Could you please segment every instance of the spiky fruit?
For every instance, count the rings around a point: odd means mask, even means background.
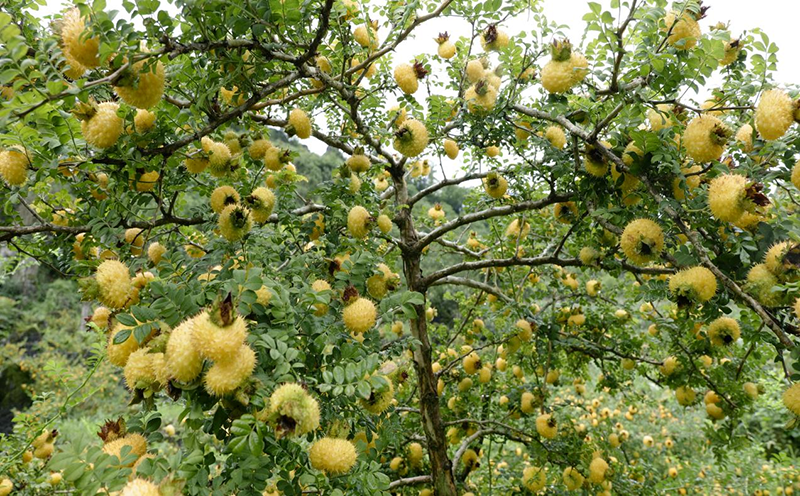
[[[150,354],[148,349],[142,347],[130,354],[124,368],[124,376],[127,387],[132,391],[136,389],[145,389],[151,385],[156,379],[153,359],[155,354]]]
[[[732,343],[739,339],[740,333],[740,328],[737,321],[728,317],[719,317],[709,325],[707,332],[711,344],[717,346],[724,346]]]
[[[708,202],[712,215],[723,222],[736,222],[746,211],[754,209],[755,205],[749,198],[759,199],[761,194],[749,187],[747,177],[737,174],[724,174],[713,179],[709,185],[708,196]]]
[[[468,111],[472,113],[477,112],[489,111],[494,108],[498,95],[498,91],[494,86],[490,85],[486,79],[481,79],[469,87],[464,94],[464,99],[467,103]]]
[[[129,269],[126,265],[117,260],[106,260],[99,265],[95,274],[95,278],[98,288],[100,301],[109,308],[116,309],[124,307],[130,300],[133,290]]]
[[[743,124],[737,131],[734,136],[735,140],[741,144],[742,148],[745,152],[751,152],[753,149],[753,135],[754,131],[752,126],[749,124]]]
[[[219,216],[218,223],[219,232],[228,242],[235,242],[241,240],[252,228],[253,219],[250,210],[246,207],[239,205],[229,205],[223,209]]]
[[[62,48],[66,59],[69,61],[72,59],[85,69],[89,69],[97,67],[100,63],[98,55],[99,45],[99,41],[97,37],[88,36],[84,18],[82,18],[78,7],[71,9],[64,14],[60,23],[60,32]]]
[[[388,180],[385,176],[381,176],[374,179],[374,186],[376,191],[378,192],[382,192],[387,190],[389,186]]]
[[[488,195],[493,198],[498,199],[503,197],[507,191],[508,183],[506,179],[496,172],[490,172],[483,181],[485,190]]]
[[[444,59],[451,59],[456,53],[456,47],[453,42],[449,40],[449,36],[447,32],[440,33],[435,40],[438,45],[437,54]]]
[[[286,130],[289,136],[295,135],[301,139],[306,139],[310,137],[312,133],[312,124],[310,119],[306,112],[298,108],[294,108],[289,115]]]
[[[557,203],[554,207],[554,216],[556,220],[562,223],[569,224],[573,223],[577,218],[578,211],[577,206],[574,202],[565,202],[561,203]]]
[[[353,36],[354,40],[362,47],[374,49],[379,45],[379,39],[375,27],[369,24],[362,24],[354,29]]]
[[[541,72],[541,79],[542,85],[548,92],[557,94],[566,92],[583,80],[588,73],[588,63],[586,59],[582,54],[572,51],[572,45],[566,40],[554,42],[551,48],[552,55],[551,59],[544,67]]]
[[[363,239],[368,235],[373,219],[369,212],[363,206],[355,206],[349,211],[347,223],[348,229],[351,235],[358,239]]]
[[[204,374],[204,386],[207,392],[214,396],[220,397],[233,392],[245,381],[252,375],[256,362],[255,352],[248,345],[243,344],[239,348],[228,361],[215,361],[214,365]]]
[[[354,444],[348,440],[335,438],[325,437],[314,442],[309,448],[309,460],[313,468],[324,472],[328,475],[337,475],[344,474],[350,471],[356,463],[357,457],[357,453]]]
[[[388,234],[392,228],[392,222],[389,216],[385,214],[381,214],[377,219],[377,224],[379,228],[384,234]]]
[[[668,104],[658,104],[655,109],[649,109],[647,112],[647,117],[650,124],[650,128],[655,132],[669,128],[676,124],[676,119],[673,110],[673,106]]]
[[[598,251],[591,247],[586,246],[581,249],[578,257],[584,265],[591,266],[596,265],[601,256],[601,255]]]
[[[795,415],[800,416],[800,383],[794,383],[783,393],[782,399],[784,406]]]
[[[157,485],[147,480],[139,478],[135,478],[126,485],[119,494],[119,496],[161,496],[162,494]]]
[[[465,69],[465,74],[468,82],[475,83],[483,77],[485,73],[485,69],[484,65],[481,60],[477,59],[473,59],[468,62]]]
[[[587,145],[584,157],[584,169],[591,175],[597,177],[604,177],[607,173],[609,169],[608,162],[603,154],[598,147],[603,146],[607,148],[611,148],[611,145],[607,142],[603,141],[595,145]],[[628,155],[623,155],[624,160]]]
[[[663,20],[665,25],[661,30],[670,33],[666,41],[672,46],[680,50],[689,50],[696,46],[698,40],[702,35],[700,27],[693,13],[687,10],[681,13],[680,12],[670,11]]]
[[[272,147],[272,143],[266,139],[262,138],[253,141],[248,148],[248,152],[253,159],[259,160],[263,159],[267,150]]]
[[[478,372],[482,367],[482,363],[480,357],[477,353],[473,351],[466,356],[462,360],[462,365],[464,369],[465,373],[472,375]]]
[[[558,149],[563,149],[566,145],[566,136],[563,130],[560,126],[551,125],[546,128],[545,133],[545,138],[549,141],[551,145]]]
[[[673,179],[672,188],[673,186],[673,195],[676,200],[682,201],[686,199],[686,190],[690,191],[691,192],[699,187],[702,179],[702,175],[698,174],[702,169],[702,167],[698,165],[693,165],[695,166],[681,168],[681,174]],[[685,185],[685,191],[682,185]]]
[[[98,148],[109,148],[115,144],[123,131],[123,120],[116,114],[119,108],[119,104],[112,102],[103,102],[88,110],[86,114],[81,114],[86,118],[81,121],[81,129],[83,136],[87,143]]]
[[[608,471],[609,467],[608,463],[601,457],[597,455],[591,462],[589,466],[589,481],[596,484],[602,484],[605,480],[606,472]]]
[[[543,467],[529,466],[523,469],[522,482],[526,489],[534,493],[535,493],[544,489],[546,485],[546,473]]]
[[[420,467],[424,456],[424,452],[423,448],[421,444],[416,442],[411,442],[407,447],[407,456],[410,467]]]
[[[428,216],[435,221],[439,221],[445,217],[445,213],[441,204],[437,203],[428,210]]]
[[[208,154],[208,163],[210,172],[216,177],[221,177],[228,173],[231,169],[230,164],[232,157],[230,149],[225,143],[215,141],[206,136],[201,139],[201,143],[204,151]]]
[[[125,242],[131,245],[131,253],[138,256],[142,253],[142,249],[145,239],[145,235],[143,230],[138,228],[130,228],[125,231],[124,236]]]
[[[795,244],[789,241],[785,241],[783,242],[775,243],[765,254],[764,263],[769,271],[780,280],[792,270],[786,256],[795,245]]]
[[[268,221],[274,209],[275,201],[275,195],[271,190],[265,187],[257,187],[245,200],[245,202],[250,209],[252,218],[256,223],[262,224]]]
[[[223,301],[220,305],[219,311],[207,310],[192,319],[191,343],[194,348],[202,357],[218,362],[230,362],[238,355],[247,335],[247,324],[242,316],[232,314],[233,310],[228,302]]]
[[[753,265],[753,267],[748,271],[745,289],[752,295],[763,305],[768,307],[772,307],[780,305],[782,301],[781,294],[772,288],[780,283],[764,263]]]
[[[378,390],[373,386],[369,397],[365,399],[361,398],[360,402],[363,408],[372,414],[379,415],[385,411],[391,404],[394,398],[394,385],[389,377],[381,375],[380,377],[387,383],[382,388]]]
[[[291,154],[290,150],[277,147],[272,147],[267,149],[264,156],[264,161],[267,168],[272,171],[280,171],[284,166],[290,162],[291,158]]]
[[[601,288],[601,284],[599,281],[595,280],[591,280],[586,283],[586,287],[587,293],[590,296],[596,296],[599,292]]]
[[[362,182],[359,177],[355,174],[351,173],[350,175],[348,189],[349,192],[354,195],[358,193],[362,185]]]
[[[794,312],[797,319],[800,320],[800,297],[799,297],[795,300],[794,307]]]
[[[781,138],[787,131],[794,121],[794,113],[797,107],[785,91],[778,89],[773,89],[764,92],[761,96],[755,114],[755,122],[756,128],[761,136],[766,140],[775,140]]]
[[[144,173],[140,175],[135,184],[136,191],[141,192],[145,192],[152,191],[156,186],[158,182],[160,175],[157,171],[150,171]]]
[[[427,129],[422,122],[414,119],[408,119],[400,125],[394,136],[393,146],[398,152],[407,157],[415,157],[421,154],[427,146],[429,141],[429,134]]]
[[[269,408],[259,413],[259,420],[268,421],[274,426],[277,437],[303,436],[319,428],[320,413],[318,403],[301,385],[293,383],[287,383],[282,385],[273,392],[269,400]]]
[[[444,150],[447,156],[452,160],[456,159],[459,153],[459,148],[458,144],[454,141],[450,139],[445,139],[443,145]]]
[[[694,161],[701,163],[719,160],[725,149],[725,145],[730,134],[730,130],[716,117],[708,114],[703,114],[691,120],[685,130],[682,138],[682,142],[685,147],[688,154]]]
[[[247,97],[237,86],[233,86],[231,90],[224,87],[221,87],[219,91],[220,96],[225,104],[236,107],[243,105],[247,101]]]
[[[800,160],[794,165],[791,174],[791,181],[794,186],[800,191]]]
[[[20,147],[16,147],[0,151],[0,177],[10,186],[21,186],[27,181],[27,172],[30,162],[27,150]]]
[[[520,400],[520,411],[525,414],[530,414],[534,412],[536,407],[535,402],[535,396],[528,391],[522,393]]]
[[[574,491],[579,490],[582,486],[584,482],[584,476],[574,467],[566,467],[563,472],[562,479],[568,491]]]
[[[315,293],[319,293],[323,291],[331,291],[331,285],[326,281],[321,279],[317,279],[312,283],[311,288]],[[324,303],[316,303],[313,305],[315,310],[314,314],[319,317],[324,316],[328,311],[328,305]]]
[[[629,223],[624,230],[620,238],[620,247],[628,259],[637,264],[645,264],[651,262],[659,257],[664,245],[664,239],[663,232],[660,226],[654,222],[648,219],[638,219]]]
[[[362,153],[355,153],[347,159],[346,164],[350,169],[354,173],[360,173],[365,172],[370,169],[371,162],[369,158]]]
[[[192,343],[193,325],[193,319],[189,319],[184,321],[171,331],[166,345],[165,360],[168,375],[178,381],[187,383],[192,381],[201,373],[203,366],[203,358]]]
[[[725,47],[725,52],[723,58],[719,60],[720,66],[724,67],[729,65],[736,61],[743,47],[743,43],[738,39],[733,39],[726,42]]]
[[[418,90],[419,84],[419,80],[424,78],[426,76],[427,72],[422,64],[416,61],[412,64],[403,63],[397,66],[394,71],[394,79],[400,89],[406,94],[413,94]]]
[[[481,42],[483,49],[487,51],[491,50],[495,51],[499,51],[507,47],[509,43],[509,35],[505,32],[497,28],[496,24],[490,24],[481,34]]]
[[[346,328],[353,334],[362,334],[370,330],[375,324],[377,317],[377,311],[373,302],[365,298],[359,297],[351,298],[343,312],[343,321]]]
[[[126,103],[134,107],[144,109],[150,108],[158,104],[163,95],[165,84],[165,69],[161,61],[143,60],[134,64],[128,69],[129,73],[120,78],[126,83],[114,87],[114,91]]]
[[[125,446],[130,447],[129,455],[134,455],[138,458],[146,454],[147,448],[147,441],[141,434],[133,433],[129,433],[123,437],[104,444],[103,448],[103,452],[109,455],[122,459],[122,451]],[[131,467],[135,461],[135,460],[124,466]]]
[[[670,291],[677,299],[679,304],[684,306],[693,303],[700,303],[708,301],[715,295],[717,288],[717,282],[713,273],[707,268],[700,266],[696,266],[690,268],[684,269],[672,275],[669,279],[669,287]]]
[[[687,386],[679,386],[675,391],[676,399],[681,406],[687,406],[693,404],[696,398],[696,393],[691,387]]]
[[[514,242],[518,239],[524,239],[529,233],[531,228],[530,224],[526,221],[520,230],[520,227],[522,222],[521,219],[514,219],[508,226],[505,232],[505,237],[509,240]]]
[[[130,330],[130,327],[117,323],[109,336],[107,351],[109,362],[119,367],[124,367],[126,364],[130,355],[135,351],[139,349],[140,345],[133,332],[121,343],[115,344],[115,336],[124,330]]]
[[[202,172],[208,167],[210,162],[208,159],[199,157],[187,157],[183,163],[189,173],[198,174]]]
[[[104,329],[108,327],[111,310],[104,306],[100,306],[95,309],[89,321],[95,324],[100,328]]]

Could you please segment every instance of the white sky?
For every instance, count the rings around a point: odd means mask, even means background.
[[[797,43],[796,23],[800,12],[800,0],[705,0],[704,4],[711,7],[705,19],[700,22],[704,32],[718,22],[730,22],[730,28],[734,36],[744,31],[758,27],[764,30],[770,38],[781,49],[778,53],[778,70],[774,77],[779,84],[800,83],[800,52],[794,49]],[[435,53],[436,45],[433,40],[440,31],[447,30],[453,39],[470,35],[469,24],[448,18],[443,27],[441,21],[429,21],[418,28],[414,37],[408,39],[399,46],[394,57],[396,63],[413,59],[418,53]],[[587,0],[542,0],[544,13],[549,20],[569,27],[566,34],[576,44],[581,38],[585,24],[581,17],[588,11]],[[502,28],[512,36],[528,28],[524,18],[505,23]],[[56,0],[41,8],[39,14],[43,16],[54,14],[71,2]],[[327,146],[311,137],[302,143],[321,154]],[[121,16],[128,16],[119,0],[107,0],[107,10],[118,10]],[[164,2],[162,8],[174,12],[175,7]],[[611,0],[596,0],[606,8]],[[425,98],[422,86],[416,97]],[[616,16],[616,8],[611,12]],[[369,3],[375,5],[376,0]],[[716,84],[712,81],[711,88]]]

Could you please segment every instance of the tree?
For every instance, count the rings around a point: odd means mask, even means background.
[[[577,393],[587,379],[610,391],[626,387],[630,372],[674,391],[681,405],[694,405],[702,393],[715,440],[733,443],[737,421],[758,396],[767,357],[783,363],[786,379],[797,380],[800,253],[796,195],[799,182],[796,90],[772,87],[777,49],[761,31],[736,35],[724,24],[702,33],[697,22],[708,12],[694,1],[666,6],[664,0],[613,1],[610,11],[590,1],[584,46],[573,45],[529,2],[364,3],[323,1],[183,2],[175,19],[152,3],[122,3],[144,31],[97,3],[69,8],[48,26],[31,12],[32,2],[15,0],[0,15],[5,103],[0,113],[5,221],[0,236],[9,247],[80,281],[84,298],[101,302],[91,321],[141,408],[102,428],[103,448],[75,444],[51,460],[81,492],[120,488],[119,466],[134,467],[140,492],[154,479],[165,493],[180,487],[189,494],[257,494],[265,490],[374,494],[423,484],[439,495],[460,494],[486,440],[528,444],[533,458],[517,486],[539,491],[546,484],[611,492],[610,480],[630,493],[652,491],[635,470],[607,472],[616,434],[585,435],[565,401],[552,391],[562,374],[573,376]],[[173,400],[184,406],[183,458],[171,465],[147,460],[144,437],[158,428],[158,407]],[[329,180],[315,170],[310,186],[276,128],[300,140],[312,137],[348,156]],[[420,43],[415,60],[396,60],[392,53],[422,26],[445,19],[465,20],[471,31]],[[430,299],[434,286],[452,286],[460,320],[439,323]],[[52,444],[52,432],[30,432],[13,455]],[[718,71],[725,76],[708,101],[697,105],[687,94],[701,90]],[[504,24],[522,14],[536,23],[532,33],[508,33]],[[790,415],[800,415],[800,394],[794,384],[783,397]],[[389,446],[398,454],[386,467],[377,453]],[[443,165],[454,161],[458,174],[448,176]],[[89,470],[110,455],[120,460]],[[454,188],[479,183],[466,194]]]

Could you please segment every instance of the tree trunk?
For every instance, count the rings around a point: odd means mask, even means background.
[[[431,466],[432,483],[434,494],[438,496],[457,496],[456,484],[452,472],[452,464],[447,451],[448,446],[443,423],[441,418],[437,388],[437,380],[432,370],[432,352],[427,330],[426,309],[424,305],[415,305],[416,318],[411,320],[410,326],[413,337],[420,342],[413,350],[415,368],[417,375],[420,412],[427,443]],[[391,172],[395,188],[395,198],[398,211],[394,220],[401,232],[401,249],[407,286],[410,291],[416,291],[426,295],[427,288],[422,286],[421,259],[421,253],[415,246],[419,238],[411,217],[411,209],[407,206],[408,194],[403,176],[403,167],[392,167]]]

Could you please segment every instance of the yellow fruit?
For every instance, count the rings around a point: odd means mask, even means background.
[[[473,59],[468,62],[465,69],[465,73],[468,83],[475,83],[483,77],[485,73],[485,68],[483,63],[478,59]]]
[[[377,316],[377,311],[373,302],[365,298],[357,297],[355,300],[350,302],[345,308],[343,312],[343,319],[345,327],[351,332],[355,334],[362,334],[370,330],[375,324]]]
[[[550,125],[545,131],[545,138],[549,141],[551,145],[558,149],[563,149],[566,145],[566,136],[563,130],[560,126]]]
[[[388,234],[392,229],[392,222],[389,216],[385,214],[381,214],[377,219],[377,224],[379,228],[384,234]]]
[[[26,182],[27,176],[27,172],[30,162],[27,150],[20,147],[16,147],[6,150],[0,151],[0,177],[10,186],[21,186]]]
[[[240,346],[233,356],[227,361],[216,361],[212,367],[207,371],[204,377],[204,385],[207,392],[211,395],[221,397],[234,391],[246,380],[252,375],[256,362],[255,352],[247,345],[245,344]]]
[[[96,105],[96,108],[88,113],[92,115],[81,122],[81,129],[83,136],[87,143],[98,148],[109,148],[115,144],[123,131],[123,121],[117,114],[119,104],[112,102],[104,102]]]
[[[719,160],[725,149],[725,145],[730,133],[729,129],[716,117],[708,114],[703,114],[690,121],[685,130],[682,139],[684,145],[689,156],[698,163],[702,163],[712,161]]]
[[[95,278],[99,291],[99,298],[101,302],[109,308],[116,309],[124,307],[129,301],[132,295],[133,287],[129,269],[126,265],[117,260],[106,260],[98,266],[95,274]]]
[[[286,383],[277,388],[271,395],[268,408],[258,414],[260,420],[272,423],[278,437],[290,436],[303,436],[319,428],[320,415],[318,402],[300,385],[293,383]]]
[[[601,484],[605,480],[605,476],[607,471],[609,467],[608,463],[601,457],[595,457],[591,462],[589,466],[589,481],[596,484]]]
[[[689,192],[691,192],[699,187],[702,179],[702,175],[698,174],[702,169],[702,167],[698,165],[693,165],[695,166],[681,168],[681,174],[673,179],[673,194],[674,198],[681,201],[686,199],[686,193],[682,185],[683,182]]]
[[[673,106],[668,104],[658,104],[655,109],[649,109],[647,112],[647,116],[651,129],[655,132],[672,127],[676,122],[676,121],[673,111]]]
[[[564,202],[558,203],[554,206],[554,216],[556,220],[562,223],[569,224],[573,223],[577,218],[578,210],[576,204],[573,202]]]
[[[184,321],[171,331],[166,345],[165,360],[168,375],[180,382],[190,382],[198,376],[202,370],[203,366],[203,358],[192,344],[193,324],[194,319],[189,319]]]
[[[202,137],[201,142],[204,150],[209,156],[208,161],[209,171],[216,177],[221,177],[227,174],[231,170],[230,165],[232,154],[230,149],[225,143],[214,141],[207,137]]]
[[[351,235],[358,239],[363,239],[368,235],[372,220],[372,217],[368,211],[362,206],[355,206],[349,211],[347,223],[348,229]]]
[[[472,352],[463,358],[462,363],[465,372],[471,375],[476,373],[482,368],[482,363],[479,355],[475,352]]]
[[[0,496],[8,496],[13,490],[14,486],[12,481],[9,478],[5,477],[0,480]]]
[[[779,89],[773,89],[764,92],[761,96],[755,114],[755,122],[756,128],[761,136],[766,140],[775,140],[781,138],[787,131],[794,121],[794,114],[796,106],[787,93]]]
[[[312,283],[311,288],[315,293],[319,293],[323,291],[331,291],[331,287],[329,283],[325,280],[317,279]],[[328,311],[328,305],[324,303],[316,303],[312,306],[314,306],[315,310],[314,314],[319,317],[324,316]]]
[[[712,215],[724,222],[733,222],[739,219],[744,213],[748,207],[747,192],[747,178],[738,174],[724,174],[713,179],[709,185],[708,202]]]
[[[562,478],[564,483],[568,491],[574,491],[580,489],[584,481],[584,477],[576,468],[572,467],[568,467],[563,471]]]
[[[673,356],[669,356],[664,359],[659,369],[661,373],[665,376],[669,376],[675,371],[679,364],[677,358]]]
[[[441,58],[446,59],[450,59],[455,55],[457,50],[455,44],[449,40],[449,35],[445,32],[440,34],[435,40],[438,44],[437,53]]]
[[[546,485],[546,473],[543,467],[528,466],[523,471],[522,482],[526,489],[534,493],[542,490]]]
[[[699,25],[691,12],[685,11],[682,13],[670,11],[664,19],[665,26],[661,28],[662,32],[670,32],[667,42],[672,46],[682,50],[688,50],[693,48],[702,34]]]
[[[743,124],[737,131],[734,137],[736,141],[742,144],[742,148],[745,152],[749,152],[753,150],[753,135],[754,131],[752,126],[749,124]]]
[[[158,242],[152,242],[148,247],[148,258],[154,265],[158,265],[162,259],[163,256],[167,251],[165,247]]]
[[[130,354],[125,364],[124,371],[125,382],[128,388],[132,391],[136,389],[145,389],[151,385],[156,379],[153,359],[155,354],[150,354],[148,349],[142,347]]]
[[[346,164],[350,169],[354,173],[360,173],[365,172],[370,169],[371,161],[365,154],[355,153],[347,159]]]
[[[156,484],[141,478],[136,478],[129,482],[122,490],[118,496],[161,496],[161,492]]]
[[[716,292],[717,286],[717,282],[715,276],[709,269],[699,266],[684,269],[672,275],[669,279],[669,287],[670,291],[678,300],[679,305],[686,305],[693,302],[700,303],[710,300]]]
[[[709,339],[712,345],[719,346],[729,345],[739,339],[740,335],[740,328],[737,321],[728,317],[719,317],[710,324],[707,331]]]
[[[349,472],[355,464],[357,459],[357,453],[355,447],[352,442],[342,439],[325,437],[314,442],[309,448],[309,459],[312,467],[329,475],[337,475]]]
[[[797,319],[800,320],[800,297],[799,297],[795,300],[794,307],[794,312]]]
[[[212,314],[208,310],[201,313],[192,319],[191,330],[191,343],[195,350],[203,357],[216,362],[229,362],[238,357],[247,335],[247,323],[241,315],[226,315],[227,322],[220,321],[222,317]]]
[[[407,450],[408,456],[407,454],[409,465],[412,467],[421,467],[424,455],[424,451],[421,443],[413,442],[408,445]]]
[[[310,137],[312,133],[312,124],[310,119],[306,112],[298,108],[294,108],[289,115],[286,130],[289,136],[295,135],[301,139],[306,139]]]
[[[60,30],[62,49],[67,60],[71,59],[77,62],[84,70],[97,67],[100,64],[98,55],[99,45],[99,41],[97,37],[88,36],[84,18],[82,18],[78,8],[72,8],[62,16]]]
[[[272,147],[271,142],[265,139],[261,138],[253,141],[249,147],[248,151],[250,155],[253,159],[259,160],[263,159],[267,150]]]
[[[154,127],[156,118],[156,114],[147,110],[143,109],[138,109],[135,115],[134,120],[134,127],[137,133],[143,134],[146,133]]]
[[[785,274],[791,268],[787,261],[786,263],[784,258],[793,246],[794,243],[787,241],[776,243],[765,253],[764,263],[769,271],[774,275],[779,278]]]
[[[205,158],[199,158],[187,157],[183,163],[186,168],[190,173],[197,174],[203,172],[207,168],[209,164],[209,160]]]
[[[268,188],[262,186],[253,190],[247,198],[245,198],[245,202],[250,209],[250,214],[255,222],[262,224],[268,221],[275,207],[275,194]]]
[[[522,393],[520,401],[520,410],[522,413],[529,414],[534,412],[536,407],[535,403],[535,396],[531,393],[527,391]]]
[[[488,146],[485,151],[487,156],[492,158],[496,157],[500,154],[500,150],[498,146],[492,145],[493,146]]]
[[[540,436],[547,439],[552,439],[556,437],[558,431],[558,427],[555,419],[549,414],[542,414],[536,418],[536,429]]]
[[[676,399],[680,405],[685,406],[691,405],[695,401],[696,395],[695,391],[691,387],[687,386],[679,386],[675,391]]]
[[[791,181],[792,183],[795,187],[796,188],[800,190],[800,160],[798,160],[798,161],[794,166],[791,173]]]
[[[151,191],[157,186],[158,180],[160,176],[158,171],[149,171],[151,172],[146,172],[140,175],[135,184],[136,191],[140,192],[144,192]]]
[[[586,282],[586,291],[589,296],[596,296],[599,292],[601,288],[601,283],[596,280],[591,280]]]
[[[754,400],[758,398],[759,394],[760,394],[758,386],[754,383],[750,382],[743,383],[743,390],[750,398]]]
[[[394,386],[390,378],[385,376],[381,376],[386,382],[386,386],[381,390],[372,389],[369,398],[360,400],[362,407],[366,410],[376,415],[379,415],[385,411],[391,404],[394,397]]]
[[[498,94],[498,90],[485,79],[481,79],[469,87],[464,94],[464,99],[467,103],[468,112],[475,112],[488,111],[494,108]]]
[[[428,216],[435,221],[439,221],[445,217],[445,213],[441,204],[437,203],[432,207],[428,210]]]
[[[782,400],[785,407],[794,414],[800,416],[800,383],[794,383],[783,393]]]
[[[427,146],[429,141],[429,134],[427,129],[423,123],[417,120],[412,119],[408,119],[400,125],[395,135],[393,146],[398,152],[407,157],[415,157],[421,154]]]
[[[250,209],[241,205],[229,205],[221,211],[217,224],[219,228],[219,232],[224,238],[232,243],[241,239],[253,228],[253,218],[250,213]]]
[[[419,84],[418,75],[414,65],[404,63],[397,66],[394,70],[394,78],[399,88],[406,94],[413,94],[418,90]]]
[[[135,63],[128,70],[131,75],[121,78],[126,81],[131,83],[113,87],[114,90],[121,99],[126,103],[134,107],[144,109],[150,108],[158,104],[162,97],[165,85],[165,71],[164,66],[160,61],[152,62],[152,58]]]
[[[490,172],[483,181],[485,192],[491,197],[497,199],[501,198],[505,195],[508,185],[508,181],[496,172]]]
[[[629,223],[625,228],[620,238],[620,247],[628,259],[637,264],[646,264],[658,258],[663,249],[664,241],[663,231],[659,225],[648,219],[638,219]]]
[[[552,58],[543,68],[541,72],[541,81],[544,88],[551,93],[563,93],[570,90],[574,86],[582,81],[588,73],[588,63],[586,59],[582,54],[572,51],[572,46],[567,40],[555,42],[551,45]]]
[[[766,265],[762,263],[754,266],[748,271],[745,289],[752,295],[763,305],[768,307],[772,307],[780,305],[782,301],[781,294],[773,289],[779,282],[775,275],[770,272]]]
[[[741,40],[737,39],[729,40],[725,45],[725,53],[723,57],[720,61],[720,66],[724,67],[729,65],[736,61],[743,47]]]
[[[490,24],[488,28],[481,33],[481,43],[484,50],[488,51],[490,50],[499,51],[507,47],[509,43],[509,35],[503,31],[497,28],[496,24]]]
[[[93,314],[90,321],[96,324],[99,328],[103,329],[108,327],[109,319],[111,312],[111,310],[104,306],[100,306],[94,310]]]
[[[356,28],[353,33],[353,37],[356,42],[363,47],[375,49],[379,44],[379,39],[375,28],[368,24],[363,24]]]
[[[452,160],[456,159],[459,153],[459,148],[458,144],[454,141],[450,139],[445,139],[443,145],[444,150],[447,156]]]
[[[103,447],[103,452],[109,455],[122,459],[134,454],[137,459],[145,454],[147,450],[147,441],[142,435],[134,433],[126,435],[123,437],[107,443]],[[130,447],[128,454],[123,457],[122,451],[125,446]],[[131,467],[135,462],[135,460],[124,466]]]

